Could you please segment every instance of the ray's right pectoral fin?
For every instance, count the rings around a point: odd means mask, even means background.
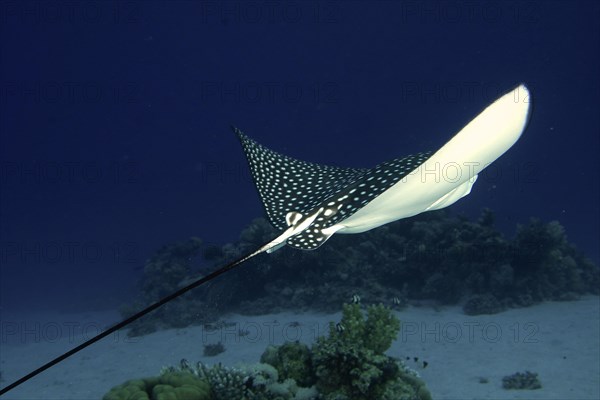
[[[479,175],[476,175],[471,178],[446,194],[440,198],[427,208],[425,211],[438,210],[444,208],[453,204],[460,199],[470,193],[473,186]]]

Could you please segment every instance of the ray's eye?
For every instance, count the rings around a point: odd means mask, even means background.
[[[329,217],[335,215],[337,213],[337,209],[335,208],[326,208],[323,213],[324,216]]]

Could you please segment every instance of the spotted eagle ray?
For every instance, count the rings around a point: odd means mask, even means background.
[[[286,244],[298,249],[310,250],[318,248],[335,233],[360,233],[399,219],[410,217],[426,211],[437,210],[448,206],[469,194],[480,172],[508,150],[519,138],[526,127],[529,117],[530,94],[525,85],[521,84],[491,104],[437,151],[420,153],[382,163],[370,169],[333,167],[301,161],[280,154],[266,148],[234,128],[242,144],[253,178],[269,220],[274,227],[285,232],[250,255],[275,251]]]
[[[242,264],[249,259],[263,252],[270,253],[286,245],[299,249],[310,250],[318,248],[335,233],[348,234],[364,232],[393,221],[449,206],[470,193],[479,173],[504,153],[519,139],[527,124],[530,112],[530,94],[525,85],[521,84],[495,101],[485,109],[436,152],[419,153],[379,164],[373,168],[342,168],[305,162],[288,157],[268,149],[234,128],[246,155],[254,181],[270,222],[274,227],[283,231],[279,236],[250,253],[222,267],[165,297],[1,389],[0,396],[65,359],[187,292]]]

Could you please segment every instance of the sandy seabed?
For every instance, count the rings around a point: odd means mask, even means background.
[[[403,324],[397,340],[388,351],[389,355],[402,359],[422,376],[435,399],[516,399],[573,400],[600,399],[600,297],[587,296],[579,300],[568,302],[548,302],[527,308],[510,310],[491,316],[466,316],[458,306],[435,309],[428,307],[409,307],[396,313]],[[226,315],[223,320],[229,323],[213,331],[201,326],[160,331],[140,338],[127,338],[124,332],[119,332],[104,339],[7,393],[2,399],[53,399],[68,400],[99,399],[112,387],[129,379],[158,375],[162,366],[179,364],[181,359],[209,364],[222,363],[227,366],[257,362],[267,345],[297,340],[309,344],[318,336],[328,333],[328,321],[339,321],[341,314],[282,313],[259,316]],[[117,312],[94,312],[83,314],[42,315],[25,317],[1,315],[0,354],[1,388],[99,332],[104,327],[118,320]],[[538,390],[504,390],[501,377],[526,370],[538,373],[543,387]],[[213,357],[203,357],[204,344],[223,343],[227,351]]]

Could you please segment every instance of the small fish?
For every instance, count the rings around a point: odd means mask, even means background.
[[[419,363],[419,357],[413,356],[414,357],[409,356],[405,356],[405,360],[408,361],[410,361],[412,357],[412,359],[414,363]],[[426,367],[430,364],[428,362],[423,360],[420,365],[423,369],[428,368]]]
[[[191,370],[192,368],[188,360],[184,358],[183,357],[180,361],[180,366],[181,370]]]
[[[336,323],[336,331],[339,333],[341,333],[345,331],[345,329],[344,325],[340,323]]]
[[[397,297],[393,297],[392,299],[392,303],[395,305],[400,305],[402,304],[401,300]]]
[[[352,302],[352,303],[356,304],[360,304],[361,299],[359,295],[355,294],[356,295],[353,295],[351,300]]]

